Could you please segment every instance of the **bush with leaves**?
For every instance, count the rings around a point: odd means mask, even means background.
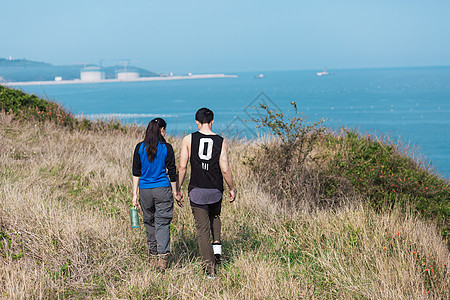
[[[74,127],[76,122],[74,116],[63,107],[55,103],[39,97],[33,94],[28,94],[22,91],[5,87],[0,85],[0,111],[14,114],[18,119],[29,120],[37,120],[41,122],[52,121],[59,125],[64,126]]]
[[[71,129],[77,129],[83,131],[96,130],[94,131],[115,130],[125,131],[130,129],[134,126],[125,126],[116,120],[111,120],[107,121],[99,120],[94,122],[86,118],[78,119],[63,106],[51,101],[39,97],[33,94],[28,94],[20,90],[10,88],[0,85],[0,110],[8,114],[12,114],[16,119],[34,122],[52,122],[61,127],[67,127]]]
[[[287,117],[284,113],[270,108],[265,104],[259,103],[260,107],[254,108],[262,111],[260,118],[252,118],[252,121],[258,123],[257,127],[269,129],[276,139],[264,143],[257,153],[253,156],[248,158],[246,162],[265,185],[276,198],[281,200],[288,207],[298,207],[309,208],[317,206],[324,199],[320,196],[321,190],[320,184],[320,179],[312,164],[313,157],[311,155],[319,139],[324,133],[324,128],[321,126],[324,120],[312,123],[307,123],[307,117],[297,111],[297,107],[295,102],[291,102],[295,115],[291,118]]]
[[[435,220],[440,227],[444,238],[448,243],[448,237],[450,214],[450,188],[448,182],[441,178],[430,169],[425,167],[424,163],[414,159],[400,150],[400,146],[393,144],[386,140],[380,140],[369,135],[363,136],[356,131],[343,130],[340,135],[327,135],[321,144],[321,149],[334,149],[332,156],[328,157],[330,162],[326,171],[330,174],[338,174],[349,182],[357,193],[367,198],[371,206],[377,210],[390,209],[396,206],[405,209],[412,209],[427,219]],[[330,195],[341,193],[341,186],[333,186],[328,191]]]

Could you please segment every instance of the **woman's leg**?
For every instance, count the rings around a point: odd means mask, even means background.
[[[143,214],[143,222],[146,229],[147,238],[147,242],[149,249],[149,254],[154,255],[158,254],[157,249],[157,243],[155,233],[155,203],[152,191],[152,189],[140,189],[139,194],[140,199],[140,204]]]
[[[155,206],[155,233],[157,244],[157,254],[165,254],[170,252],[170,224],[173,217],[173,207],[174,199],[173,201],[172,191],[170,187],[161,187],[157,188],[154,188]]]

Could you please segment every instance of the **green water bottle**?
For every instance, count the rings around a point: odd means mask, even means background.
[[[130,216],[131,224],[131,228],[138,228],[140,227],[139,222],[139,217],[137,208],[133,206],[130,210]]]

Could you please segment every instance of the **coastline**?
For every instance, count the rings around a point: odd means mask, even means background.
[[[2,85],[10,87],[17,86],[47,85],[53,85],[76,84],[104,83],[130,82],[158,81],[173,80],[205,79],[220,78],[237,78],[237,75],[213,74],[201,74],[197,75],[175,76],[153,77],[142,77],[134,79],[129,80],[109,79],[98,80],[88,81],[83,81],[78,79],[74,80],[48,81],[38,81],[16,82],[6,82],[0,83]]]

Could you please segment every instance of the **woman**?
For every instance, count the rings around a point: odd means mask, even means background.
[[[133,176],[133,195],[132,204],[137,207],[138,205],[138,186],[139,188],[139,201],[143,214],[143,219],[146,230],[150,258],[154,261],[157,257],[156,264],[157,268],[162,271],[167,267],[168,258],[170,251],[170,225],[173,215],[173,197],[179,201],[181,197],[177,193],[175,157],[172,146],[165,141],[164,137],[166,133],[166,122],[160,118],[156,118],[150,121],[146,130],[144,140],[136,145],[134,153],[132,170]]]

